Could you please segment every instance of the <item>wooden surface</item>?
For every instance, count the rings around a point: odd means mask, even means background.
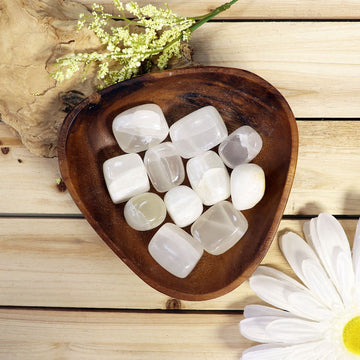
[[[139,279],[115,256],[83,218],[67,192],[57,186],[56,180],[59,176],[57,159],[38,158],[28,153],[9,129],[0,121],[0,358],[5,360],[122,359],[126,360],[149,359],[239,359],[242,351],[253,344],[239,335],[238,326],[244,305],[260,302],[246,283],[225,296],[202,302],[178,301],[155,291]],[[231,66],[253,71],[268,80],[282,92],[294,111],[299,131],[299,158],[294,184],[277,236],[263,262],[292,275],[291,270],[278,249],[277,240],[284,231],[291,230],[300,234],[304,218],[326,211],[339,216],[348,236],[352,240],[360,210],[360,5],[359,1],[315,1],[246,0],[237,4],[221,18],[233,21],[213,22],[196,31],[192,40],[195,60],[205,65]],[[220,1],[172,1],[168,4],[179,13],[195,15],[220,4]]]

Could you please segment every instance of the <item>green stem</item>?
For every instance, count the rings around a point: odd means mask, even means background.
[[[195,30],[211,19],[215,17],[222,12],[226,11],[228,9],[239,0],[231,0],[230,2],[223,4],[212,11],[208,13],[201,16],[191,17],[187,18],[193,20],[197,21],[193,26],[188,29],[192,32],[195,31]],[[126,17],[124,13],[122,11],[122,16],[111,16],[112,19],[121,20],[127,21],[127,22],[138,25],[136,21],[132,21]]]
[[[233,0],[220,6],[215,9],[207,14],[206,14],[202,16],[190,18],[196,20],[201,20],[197,22],[189,29],[192,32],[199,28],[201,26],[208,21],[216,16],[220,13],[229,9],[232,5],[238,1],[239,0]]]
[[[216,16],[220,13],[229,9],[232,5],[238,1],[239,0],[233,0],[220,6],[215,9],[207,14],[206,14],[202,16],[191,18],[189,19],[200,20],[197,22],[189,28],[190,32],[192,33],[201,26],[208,21]],[[176,38],[164,46],[163,51],[178,41],[182,40],[182,35],[181,35]]]
[[[124,15],[125,16],[114,16],[112,15],[108,17],[114,20],[120,20],[128,22],[130,24],[138,25],[137,22],[129,19]]]

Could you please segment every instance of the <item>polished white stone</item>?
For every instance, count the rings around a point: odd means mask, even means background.
[[[158,226],[165,220],[166,214],[166,207],[164,201],[156,194],[147,192],[135,196],[130,199],[126,204],[124,208],[124,215],[125,219],[129,226],[136,230],[141,231],[146,231],[154,228]]]
[[[263,142],[261,137],[256,130],[249,126],[245,125],[246,126],[242,126],[233,132],[220,144],[219,149],[219,154],[225,165],[232,169],[238,165],[243,163],[247,163],[254,159],[258,154],[261,150]]]
[[[175,146],[170,142],[164,142],[154,146],[147,150],[144,157],[144,163],[148,172],[151,182],[156,190],[159,192],[165,192],[176,186],[180,185],[184,181],[185,173],[183,162],[180,156],[177,154]]]
[[[193,189],[199,196],[205,205],[212,205],[220,201],[227,199],[230,195],[230,178],[228,172],[219,156],[215,152],[210,150],[195,157],[188,160],[186,167],[188,178]]]
[[[237,210],[244,210],[249,209],[255,206],[262,198],[264,194],[265,190],[265,175],[263,169],[259,166],[255,164],[251,163],[252,164],[243,164],[239,165],[232,170],[230,184],[231,182],[231,195],[233,204]]]
[[[129,109],[117,115],[113,121],[112,126],[113,133],[120,147],[124,152],[131,153],[136,153],[146,150],[151,146],[161,143],[168,136],[169,128],[167,122],[161,109],[157,104],[144,104]]]
[[[206,106],[191,113],[172,124],[170,128],[170,138],[176,147],[179,154],[184,158],[188,159],[214,147],[224,140],[228,134],[226,126],[221,116],[215,107],[211,106]]]
[[[128,200],[133,196],[141,193],[146,192],[150,189],[150,185],[145,166],[141,158],[138,154],[126,154],[111,158],[105,161],[103,165],[103,172],[106,184],[113,203],[120,203]]]
[[[176,225],[171,223],[166,223],[155,233],[148,246],[149,251],[152,257],[165,269],[172,274],[180,278],[186,278],[193,269],[200,259],[203,253],[203,249],[199,242],[195,240],[192,236]]]
[[[165,194],[164,201],[169,214],[172,219],[176,225],[180,227],[184,227],[189,225],[193,223],[201,214],[203,210],[203,205],[201,200],[194,190],[189,187],[184,185],[180,185],[171,189]]]
[[[244,215],[239,211],[235,209],[231,202],[227,201],[222,201],[212,206],[195,221],[191,228],[191,232],[194,238],[199,241],[206,251],[214,255],[219,255],[227,251],[238,242],[248,229],[248,223]]]

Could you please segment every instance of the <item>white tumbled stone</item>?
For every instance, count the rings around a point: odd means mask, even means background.
[[[236,209],[240,210],[244,210],[249,209],[255,206],[262,198],[264,194],[265,190],[265,175],[263,169],[259,166],[255,164],[251,163],[252,164],[243,164],[239,165],[232,170],[231,175],[231,195],[233,204]]]
[[[184,181],[185,173],[183,162],[180,156],[177,154],[175,146],[170,142],[164,142],[154,146],[147,150],[144,157],[144,163],[151,181],[155,189],[159,192],[165,192],[176,186],[180,185]]]
[[[199,242],[195,240],[192,236],[176,225],[171,223],[166,223],[158,230],[152,238],[148,246],[148,249],[151,255],[162,267],[175,276],[182,278],[188,276],[200,259],[203,253],[203,249]]]
[[[176,225],[180,227],[184,227],[189,225],[193,223],[201,214],[203,210],[203,205],[201,200],[194,190],[189,187],[184,185],[180,185],[171,189],[165,194],[164,201],[169,214],[172,219]]]
[[[227,251],[241,239],[248,229],[248,223],[244,215],[240,211],[236,210],[232,204],[228,201],[222,201],[212,206],[195,221],[191,228],[191,232],[194,238],[199,241],[206,251],[214,255],[219,255]]]
[[[157,104],[144,104],[129,109],[117,115],[113,121],[112,126],[113,133],[120,147],[124,152],[131,153],[137,153],[146,150],[151,146],[161,143],[168,136],[169,128],[167,122],[161,109]]]
[[[150,185],[145,166],[141,158],[138,154],[126,154],[111,158],[105,161],[103,165],[103,172],[108,191],[113,202],[117,204],[129,200],[131,197],[141,193],[146,192],[150,189]]]
[[[188,178],[191,186],[201,199],[204,205],[212,205],[220,201],[227,199],[230,195],[230,178],[228,172],[219,156],[215,152],[210,150],[188,160],[186,167]]]
[[[172,124],[170,128],[170,138],[176,147],[178,152],[182,157],[187,159],[195,156],[203,152],[212,148],[222,142],[226,138],[228,134],[226,126],[221,116],[215,107],[211,106],[206,106],[191,113]]]
[[[232,169],[236,167],[237,165],[249,162],[255,158],[261,150],[263,142],[261,137],[256,130],[246,124],[245,126],[242,126],[233,132],[220,144],[219,149],[219,154],[225,165]]]
[[[135,196],[130,199],[126,204],[124,208],[124,215],[125,219],[129,226],[136,230],[141,231],[146,231],[154,228],[158,226],[165,220],[166,214],[166,207],[164,201],[157,194],[153,193],[146,192]]]

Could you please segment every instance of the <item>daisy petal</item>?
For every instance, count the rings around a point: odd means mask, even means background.
[[[297,309],[299,316],[312,320],[319,321],[327,318],[331,316],[331,312],[315,299],[312,295],[307,292],[293,292],[288,295],[288,302],[292,309]]]
[[[257,317],[264,316],[268,316],[287,317],[293,317],[290,313],[282,310],[262,305],[246,305],[244,309],[244,317],[247,318]]]
[[[260,265],[256,270],[253,275],[261,275],[268,276],[284,281],[288,282],[294,286],[298,286],[302,289],[306,291],[306,287],[302,285],[294,279],[283,273],[275,269],[265,266]]]
[[[339,305],[341,304],[341,300],[323,268],[320,263],[313,249],[299,236],[293,232],[289,232],[281,237],[280,242],[279,240],[280,247],[290,265],[297,275],[302,281],[312,292],[319,299],[328,307],[330,307],[335,304]]]
[[[333,348],[325,341],[316,341],[307,343],[285,346],[278,344],[263,344],[254,346],[244,351],[241,360],[309,360],[307,359],[316,360],[321,360],[325,359],[334,360],[330,355]]]
[[[360,219],[357,224],[356,232],[355,234],[353,248],[352,253],[353,251],[353,263],[356,275],[356,281],[359,286],[360,284]]]
[[[247,349],[243,352],[241,360],[284,360],[284,356],[289,352],[285,346],[269,344],[264,344],[260,345],[257,345]]]
[[[318,341],[305,343],[291,346],[286,348],[292,351],[286,355],[284,360],[309,360],[307,359],[316,360],[331,360],[333,359],[330,355],[333,349],[328,342],[321,340],[323,341]]]
[[[259,317],[249,318],[242,320],[239,325],[240,327],[240,333],[245,337],[253,341],[265,343],[271,342],[271,338],[265,329],[271,322],[278,319],[277,317],[268,316]]]
[[[276,307],[282,308],[284,310],[288,311],[297,316],[312,320],[319,320],[327,318],[331,315],[328,310],[318,301],[317,301],[305,287],[281,272],[261,265],[250,278],[249,282],[252,289],[261,299]]]
[[[316,220],[312,218],[310,225],[311,238],[315,249],[330,277],[345,303],[349,302],[354,283],[354,274],[351,262],[351,253],[349,243],[345,233],[339,222],[332,216],[326,213],[321,213]],[[344,283],[343,284],[342,279],[347,276],[349,280]]]
[[[338,280],[342,287],[344,295],[342,294],[344,301],[350,302],[352,297],[352,291],[354,287],[355,279],[353,269],[353,265],[351,257],[349,258],[344,252],[340,251],[336,256],[334,253],[334,263],[333,265],[336,270]]]
[[[270,337],[272,342],[277,342],[289,344],[295,344],[304,343],[316,340],[320,340],[323,336],[324,331],[324,327],[321,323],[309,321],[301,319],[291,318],[286,318],[282,319],[278,319],[270,322],[266,327],[265,331]]]
[[[305,260],[302,264],[302,269],[304,276],[307,280],[307,284],[313,293],[327,306],[332,309],[335,307],[339,309],[340,307],[343,308],[343,304],[339,295],[323,268],[319,262],[314,262],[311,260]]]
[[[303,225],[303,231],[305,238],[307,242],[310,246],[313,246],[311,237],[310,226],[310,221],[305,221]]]

